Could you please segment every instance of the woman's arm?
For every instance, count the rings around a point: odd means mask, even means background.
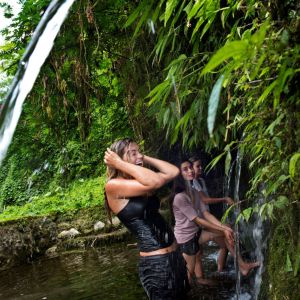
[[[158,174],[164,178],[166,182],[167,183],[173,180],[179,175],[180,171],[177,167],[165,161],[164,161],[154,158],[144,155],[144,160],[143,160],[145,164],[149,164],[150,166],[154,167],[159,170],[159,172],[155,174]]]
[[[222,227],[222,224],[216,218],[206,211],[204,211],[203,214],[206,219],[207,215],[208,214],[213,217],[212,219],[208,215],[208,218],[214,221],[214,222],[213,224],[210,220],[205,220],[198,217],[196,217],[193,221],[197,224],[204,227],[210,231],[212,231],[218,233],[223,233],[231,245],[235,245],[234,235],[235,235],[234,231],[230,228],[225,226]],[[220,225],[216,224],[216,223],[220,223],[218,224]],[[216,220],[218,222],[216,222],[215,221]]]
[[[114,169],[117,169],[127,174],[131,175],[134,179],[117,178],[108,182],[106,185],[105,189],[108,195],[108,196],[116,198],[124,198],[133,197],[145,194],[147,191],[151,191],[159,188],[164,185],[166,180],[158,173],[156,173],[152,170],[123,161],[117,154],[109,149],[106,151],[104,161],[106,165]]]
[[[230,206],[234,204],[233,200],[232,199],[228,197],[222,198],[214,198],[206,197],[204,193],[202,192],[204,191],[199,191],[199,193],[205,205],[206,204],[213,204],[218,203],[224,201],[226,201]]]

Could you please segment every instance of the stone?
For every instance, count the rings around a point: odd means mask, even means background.
[[[48,249],[47,249],[45,253],[48,254],[54,253],[57,252],[57,245],[56,245],[52,247]]]
[[[116,217],[112,219],[112,224],[115,226],[113,227],[118,227],[119,223],[120,225],[120,220]]]
[[[96,231],[100,229],[103,229],[105,226],[106,225],[102,222],[101,221],[97,222],[94,226],[94,230]]]
[[[80,234],[76,229],[72,228],[70,230],[66,231],[62,231],[58,236],[58,238],[63,239],[69,238],[73,238],[79,235]]]

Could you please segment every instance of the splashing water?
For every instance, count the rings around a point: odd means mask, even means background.
[[[1,165],[13,136],[16,127],[22,110],[22,105],[26,97],[31,90],[42,65],[53,47],[54,40],[63,22],[67,15],[68,11],[74,0],[53,0],[46,11],[37,27],[33,36],[24,54],[18,70],[9,91],[7,95],[0,114],[0,167]]]

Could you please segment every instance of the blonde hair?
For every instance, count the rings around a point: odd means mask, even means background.
[[[135,143],[134,139],[128,138],[124,138],[116,141],[111,145],[110,150],[116,153],[122,160],[124,155],[126,147],[127,147],[127,152],[126,154],[130,162],[129,153],[131,143]],[[118,177],[120,171],[117,169],[113,169],[108,166],[107,165],[107,170],[106,172],[107,176],[106,183],[110,180]],[[105,210],[112,225],[111,209],[109,205],[105,190],[105,188],[104,187],[105,202],[104,200]]]

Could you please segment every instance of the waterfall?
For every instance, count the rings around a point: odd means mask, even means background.
[[[233,168],[235,164],[236,160],[236,158],[231,164],[228,172],[228,176],[225,177],[224,182],[224,193],[223,191],[224,197],[229,197],[230,184]],[[223,214],[225,214],[225,213],[229,207],[228,203],[224,201],[223,202]]]
[[[236,229],[235,240],[236,244],[235,245],[235,260],[236,280],[236,300],[240,300],[240,279],[239,258],[240,253],[239,240],[239,225],[237,222],[235,229]],[[239,148],[237,153],[236,162],[235,182],[234,195],[234,202],[237,203],[239,202],[239,189],[241,170],[241,165],[243,157],[243,151],[241,154],[241,148]],[[236,221],[239,215],[239,205],[236,205],[235,210],[235,219]],[[244,132],[241,139],[242,141],[244,137]]]
[[[264,256],[268,246],[268,243],[271,231],[269,227],[267,222],[262,222],[262,216],[260,216],[256,212],[256,219],[254,224],[253,233],[253,237],[256,243],[256,247],[255,252],[256,260],[260,263],[260,267],[257,270],[255,276],[254,292],[253,299],[256,300],[259,294],[260,290],[260,286],[262,279],[262,274],[265,269],[264,263],[263,265],[264,260]],[[263,203],[265,198],[262,193],[263,190],[267,188],[265,184],[261,184],[259,188],[259,194],[255,201],[254,205],[258,204],[259,208],[261,203]]]
[[[19,65],[19,68],[15,76],[0,113],[0,167],[1,165],[13,136],[16,127],[22,110],[22,105],[26,97],[30,92],[39,73],[40,69],[51,50],[54,43],[54,40],[63,22],[67,15],[68,11],[74,0],[53,0],[48,7],[37,27],[25,52]]]

